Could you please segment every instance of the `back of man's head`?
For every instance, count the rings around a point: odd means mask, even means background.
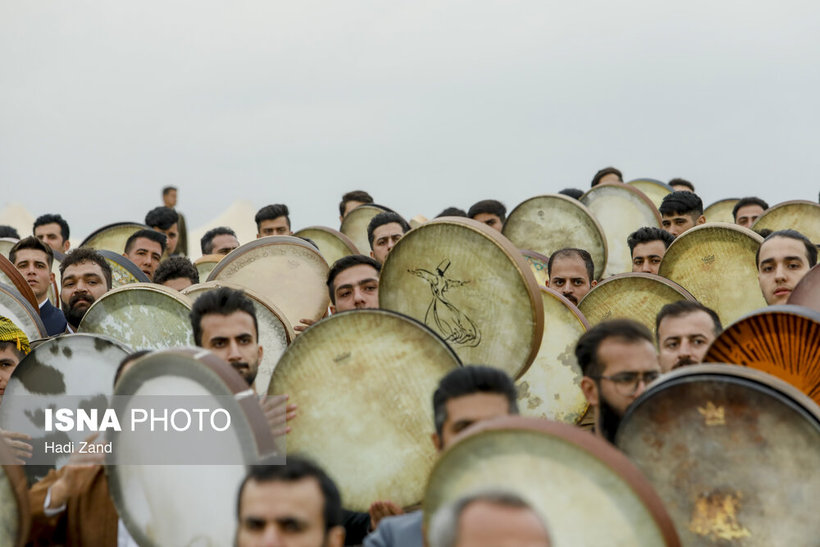
[[[599,323],[582,335],[576,344],[575,353],[577,361],[585,376],[594,378],[603,373],[603,366],[598,357],[598,349],[605,340],[612,338],[628,343],[635,343],[646,341],[654,346],[654,340],[652,334],[647,327],[631,319],[614,319]]]
[[[198,297],[192,307],[189,315],[191,320],[195,344],[201,347],[203,334],[202,323],[203,317],[212,314],[227,316],[237,311],[246,313],[252,317],[257,338],[259,332],[257,319],[253,301],[241,291],[225,287],[221,287],[214,290],[208,291]]]
[[[692,192],[682,191],[675,191],[665,196],[658,210],[662,216],[677,215],[685,215],[692,216],[695,220],[703,214],[703,206],[701,198]]]
[[[178,213],[174,210],[170,208],[162,206],[158,206],[151,210],[146,214],[145,221],[146,225],[152,228],[162,230],[169,230],[174,224],[178,223]]]

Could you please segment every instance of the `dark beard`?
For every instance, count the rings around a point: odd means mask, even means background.
[[[622,417],[601,395],[599,402],[599,414],[597,427],[600,434],[607,440],[614,445],[616,433],[621,422]]]
[[[90,307],[90,306],[94,301],[93,297],[84,295],[73,295],[67,305],[63,301],[64,314],[68,323],[76,330],[85,314]],[[89,308],[79,309],[76,305],[79,301],[84,301],[89,303]]]
[[[258,368],[256,371],[252,370],[246,362],[241,362],[237,363],[230,363],[236,372],[238,372],[247,383],[249,387],[252,386],[258,371]]]
[[[698,362],[693,360],[690,358],[686,357],[679,360],[674,364],[672,368],[673,370],[680,367],[684,366],[700,364]]]

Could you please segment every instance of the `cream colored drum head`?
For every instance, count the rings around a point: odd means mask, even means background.
[[[259,329],[258,343],[263,347],[263,358],[259,366],[254,384],[256,393],[266,393],[275,365],[295,335],[292,327],[283,313],[260,295],[249,289],[227,282],[212,281],[189,286],[181,292],[193,301],[206,292],[223,287],[242,290],[253,302]]]
[[[548,279],[548,265],[549,257],[533,251],[527,250],[521,250],[521,252],[529,266],[539,286],[546,286]]]
[[[627,184],[633,186],[642,192],[652,201],[656,208],[659,208],[665,196],[674,191],[671,186],[661,181],[653,179],[636,179],[628,182]]]
[[[332,266],[337,260],[345,256],[360,253],[353,241],[342,233],[327,227],[321,226],[312,226],[298,231],[294,235],[298,237],[303,237],[312,240],[318,247],[327,264]]]
[[[614,274],[630,272],[632,267],[631,253],[627,243],[628,236],[638,229],[645,226],[661,228],[661,217],[656,207],[648,197],[631,185],[619,183],[604,183],[596,186],[585,193],[580,200],[593,214],[602,227],[606,237],[608,253],[606,267],[602,277],[607,277]]]
[[[734,220],[733,211],[734,207],[739,200],[738,198],[728,198],[717,201],[706,207],[703,213],[707,222],[723,222],[733,224]]]
[[[423,511],[425,525],[439,508],[469,494],[488,489],[500,489],[517,493],[528,502],[542,515],[554,546],[680,546],[673,524],[654,489],[626,457],[604,440],[569,425],[532,418],[508,417],[478,423],[465,430],[460,439],[441,455],[430,476],[424,498]]]
[[[820,204],[809,201],[797,200],[780,203],[772,207],[764,212],[755,222],[752,226],[753,231],[759,232],[764,229],[775,231],[789,229],[796,230],[805,236],[816,245],[820,244]]]
[[[191,308],[191,302],[189,298],[172,289],[156,284],[135,283],[109,291],[93,303],[86,312],[77,331],[107,335],[135,349],[160,349],[194,345],[193,333],[189,315]]]
[[[809,308],[814,310],[820,312],[820,265],[815,265],[798,283],[794,288],[788,300],[788,304],[792,304]]]
[[[0,283],[0,316],[8,318],[19,328],[25,333],[29,341],[47,337],[48,334],[36,308],[32,307],[30,303],[25,300],[16,289],[10,286]]]
[[[112,288],[118,288],[122,286],[134,283],[150,283],[151,281],[144,272],[129,259],[120,254],[106,249],[103,249],[98,251],[106,260],[112,271]]]
[[[683,545],[783,546],[816,544],[817,534],[816,500],[820,498],[820,475],[812,471],[820,467],[820,409],[811,400],[784,382],[761,372],[731,365],[711,364],[686,367],[669,373],[653,384],[629,407],[617,432],[616,443],[654,486],[675,523]]]
[[[287,437],[288,452],[302,453],[316,460],[339,485],[346,508],[366,512],[374,500],[391,500],[403,507],[421,501],[425,481],[436,456],[430,437],[433,427],[431,397],[442,377],[461,364],[449,346],[425,326],[405,316],[383,310],[354,310],[333,315],[316,324],[297,337],[285,352],[274,371],[268,394],[290,394],[290,402],[299,405],[300,414]]]
[[[105,249],[120,254],[124,252],[125,245],[129,237],[139,230],[150,228],[146,225],[129,222],[123,222],[105,226],[95,231],[91,234],[81,243],[80,247],[90,248],[97,250]]]
[[[20,240],[13,238],[8,237],[0,238],[0,255],[8,259],[9,259],[10,252],[11,248]]]
[[[575,357],[574,348],[578,339],[588,328],[588,324],[582,313],[568,300],[552,289],[540,287],[544,310],[544,333],[539,351],[533,363],[517,381],[519,409],[522,415],[545,418],[572,424],[577,423],[584,415],[589,406],[580,387],[580,382],[583,375]]]
[[[652,274],[636,272],[616,275],[601,282],[585,295],[578,307],[592,326],[604,321],[617,318],[626,318],[635,320],[641,323],[654,333],[657,314],[664,305],[683,300],[695,301],[694,297],[681,286],[665,278]]]
[[[33,291],[23,275],[20,272],[7,258],[0,256],[0,283],[4,283],[14,288],[35,310],[39,310],[39,305]]]
[[[785,305],[775,305],[758,310],[728,326],[713,342],[705,356],[705,362],[726,362],[757,369],[779,378],[798,388],[816,402],[820,403],[820,321],[820,312],[799,306]]]
[[[373,217],[380,213],[387,211],[389,209],[373,204],[363,204],[352,210],[343,220],[341,224],[340,231],[350,239],[358,250],[368,256],[371,249],[367,234],[367,228]]]
[[[12,547],[22,547],[26,544],[30,523],[30,515],[26,480],[19,465],[13,465],[13,457],[4,440],[0,440],[0,545]]]
[[[490,365],[503,369],[516,379],[524,372],[537,355],[543,332],[543,307],[537,283],[519,250],[495,230],[473,220],[449,217],[433,220],[405,235],[388,254],[380,275],[379,299],[381,308],[397,311],[423,322],[452,346],[463,362]]]
[[[290,236],[267,236],[247,243],[234,250],[216,265],[207,281],[228,281],[253,290],[281,310],[292,325],[304,318],[317,320],[325,314],[329,303],[329,298],[326,283],[329,267],[319,252],[303,239]]]
[[[548,258],[554,252],[564,248],[572,247],[586,250],[592,255],[596,279],[600,278],[606,267],[607,261],[607,244],[603,229],[590,210],[579,201],[563,195],[542,195],[527,200],[518,205],[509,215],[503,227],[503,234],[519,248],[531,250],[543,254]]]
[[[701,303],[717,312],[723,325],[728,324],[748,313],[766,305],[758,284],[755,256],[762,239],[759,235],[745,228],[731,224],[719,223],[709,223],[692,228],[678,236],[668,248],[659,268],[659,274],[679,284]]]
[[[199,274],[200,281],[203,282],[208,279],[210,274],[222,258],[227,255],[212,254],[210,255],[204,255],[195,261],[194,260],[194,265]]]

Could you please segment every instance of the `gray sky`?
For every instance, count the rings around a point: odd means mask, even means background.
[[[450,204],[466,208],[478,199],[497,198],[511,208],[527,197],[571,187],[586,189],[597,168],[617,165],[627,178],[692,179],[706,205],[720,198],[757,195],[773,203],[791,199],[817,199],[820,74],[820,3],[808,1],[568,2],[540,1],[246,1],[35,2],[1,0],[0,7],[0,205],[21,201],[33,214],[60,212],[69,220],[75,239],[110,221],[139,220],[158,202],[161,185],[180,186],[180,206],[192,228],[213,218],[239,197],[259,206],[280,201],[289,204],[295,229],[316,223],[337,227],[337,202],[344,191],[360,188],[406,216],[433,216]]]

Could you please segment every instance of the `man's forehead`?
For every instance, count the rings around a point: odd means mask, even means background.
[[[552,269],[554,275],[556,270],[582,269],[584,272],[584,277],[586,277],[586,266],[582,258],[577,255],[571,255],[565,256],[556,257],[553,261]]]
[[[248,501],[264,502],[265,507],[271,510],[283,509],[302,513],[306,510],[313,513],[312,517],[323,519],[324,499],[318,480],[314,477],[308,476],[293,480],[281,480],[277,478],[270,480],[261,480],[253,479],[249,480],[242,492],[242,509],[248,509]]]
[[[48,255],[43,251],[35,249],[21,249],[16,252],[15,260],[18,263],[25,260],[31,260],[40,261],[44,263],[48,263]]]
[[[661,240],[654,240],[636,244],[633,250],[633,256],[641,253],[654,253],[658,251],[664,252],[665,248],[665,243]]]
[[[146,238],[137,238],[133,244],[132,252],[139,250],[146,250],[151,251],[157,249],[161,249],[162,247],[160,243],[150,239]]]
[[[667,316],[662,319],[658,328],[659,336],[663,330],[663,334],[678,335],[682,329],[689,331],[704,331],[710,333],[714,331],[714,321],[708,313],[702,310],[693,310],[683,314],[672,316]],[[666,333],[674,328],[674,332]]]
[[[611,366],[620,370],[644,370],[649,364],[653,368],[659,365],[653,342],[642,338],[638,340],[629,340],[618,337],[608,337],[601,342],[597,351],[597,357],[606,370]]]
[[[95,262],[91,261],[84,261],[79,263],[70,265],[65,268],[63,275],[63,279],[70,276],[81,275],[91,275],[95,274],[102,277],[103,273],[101,266]]]
[[[238,336],[244,334],[249,334],[256,336],[254,325],[253,317],[249,314],[241,310],[237,310],[227,314],[217,313],[208,313],[202,316],[201,321],[201,327],[208,337]]]
[[[375,268],[368,264],[357,264],[346,269],[339,273],[334,280],[334,287],[339,289],[339,286],[356,284],[373,279],[378,280],[379,276],[379,272]]]
[[[15,350],[15,346],[11,344],[6,344],[0,351],[0,361],[11,361],[15,363],[19,363],[19,358]]]
[[[61,226],[57,223],[49,223],[38,226],[35,229],[35,233],[39,232],[43,234],[48,233],[56,233],[61,234]]]
[[[387,235],[403,234],[403,230],[400,224],[396,222],[390,222],[377,227],[374,230],[374,237],[381,237]]]
[[[784,237],[774,237],[762,243],[760,249],[760,262],[767,260],[785,256],[795,256],[808,261],[808,254],[803,242],[792,238]]]

